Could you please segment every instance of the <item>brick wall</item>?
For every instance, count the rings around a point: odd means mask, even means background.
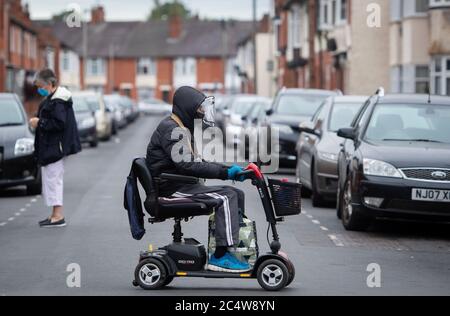
[[[137,100],[136,78],[137,74],[137,59],[115,59],[108,61],[108,83],[106,88],[105,86],[105,90],[108,94],[113,92],[114,90],[119,89],[120,93],[126,95],[125,90],[120,88],[124,84],[131,84],[130,97]]]

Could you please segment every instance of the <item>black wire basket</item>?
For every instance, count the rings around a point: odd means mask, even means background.
[[[272,199],[276,216],[281,217],[297,215],[301,214],[301,184],[295,183],[291,183],[273,179],[269,179],[268,182],[272,197]]]

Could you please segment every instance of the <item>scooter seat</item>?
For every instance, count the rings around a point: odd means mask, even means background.
[[[158,198],[159,210],[159,218],[169,219],[170,218],[182,218],[189,217],[202,216],[209,215],[213,213],[213,209],[202,203],[195,202],[190,199],[186,198]]]

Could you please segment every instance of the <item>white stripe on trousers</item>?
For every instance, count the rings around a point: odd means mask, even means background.
[[[216,193],[209,193],[211,194],[206,194],[216,199],[220,199],[223,201],[224,209],[225,224],[228,246],[233,246],[234,244],[232,229],[231,224],[231,212],[230,210],[228,197],[224,195],[220,195]]]
[[[234,245],[233,235],[231,223],[231,213],[229,205],[229,201],[228,197],[224,195],[220,195],[216,193],[208,193],[204,195],[206,195],[211,197],[217,200],[218,199],[222,200],[224,208],[225,225],[226,225],[225,229],[227,238],[227,242],[230,246]],[[192,195],[179,192],[177,192],[172,195],[172,197],[181,198],[189,198],[194,196]]]

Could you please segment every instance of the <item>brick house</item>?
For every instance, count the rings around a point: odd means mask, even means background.
[[[375,1],[380,9],[380,14],[384,19],[380,27],[368,27],[367,22],[367,7],[374,1],[366,0],[355,1],[351,0],[275,0],[274,16],[279,58],[279,85],[287,87],[298,87],[327,89],[331,90],[338,89],[350,94],[367,94],[373,92],[376,87],[389,85],[389,26],[386,17],[389,12],[389,1],[385,0]],[[371,80],[366,80],[369,75]]]
[[[391,0],[390,16],[391,50],[390,58],[391,80],[391,88],[393,92],[412,93],[426,93],[429,88],[432,94],[450,95],[450,1],[422,0],[413,1]]]
[[[0,0],[0,92],[9,92],[16,93],[24,102],[26,109],[29,114],[33,114],[36,110],[39,100],[32,84],[32,80],[37,70],[48,66],[58,72],[59,63],[58,63],[60,43],[51,33],[41,29],[34,24],[30,19],[27,6],[22,6],[21,0]]]
[[[175,89],[183,85],[190,85],[209,92],[236,92],[240,90],[240,78],[235,70],[237,43],[252,31],[252,22],[227,21],[203,21],[196,18],[185,20],[173,15],[166,21],[153,21],[109,22],[105,21],[105,13],[102,6],[92,8],[90,23],[85,23],[79,28],[70,28],[63,22],[40,21],[39,24],[51,27],[54,35],[65,45],[72,48],[79,57],[80,88],[100,91],[107,94],[117,92],[136,99],[154,97],[170,101]]]

